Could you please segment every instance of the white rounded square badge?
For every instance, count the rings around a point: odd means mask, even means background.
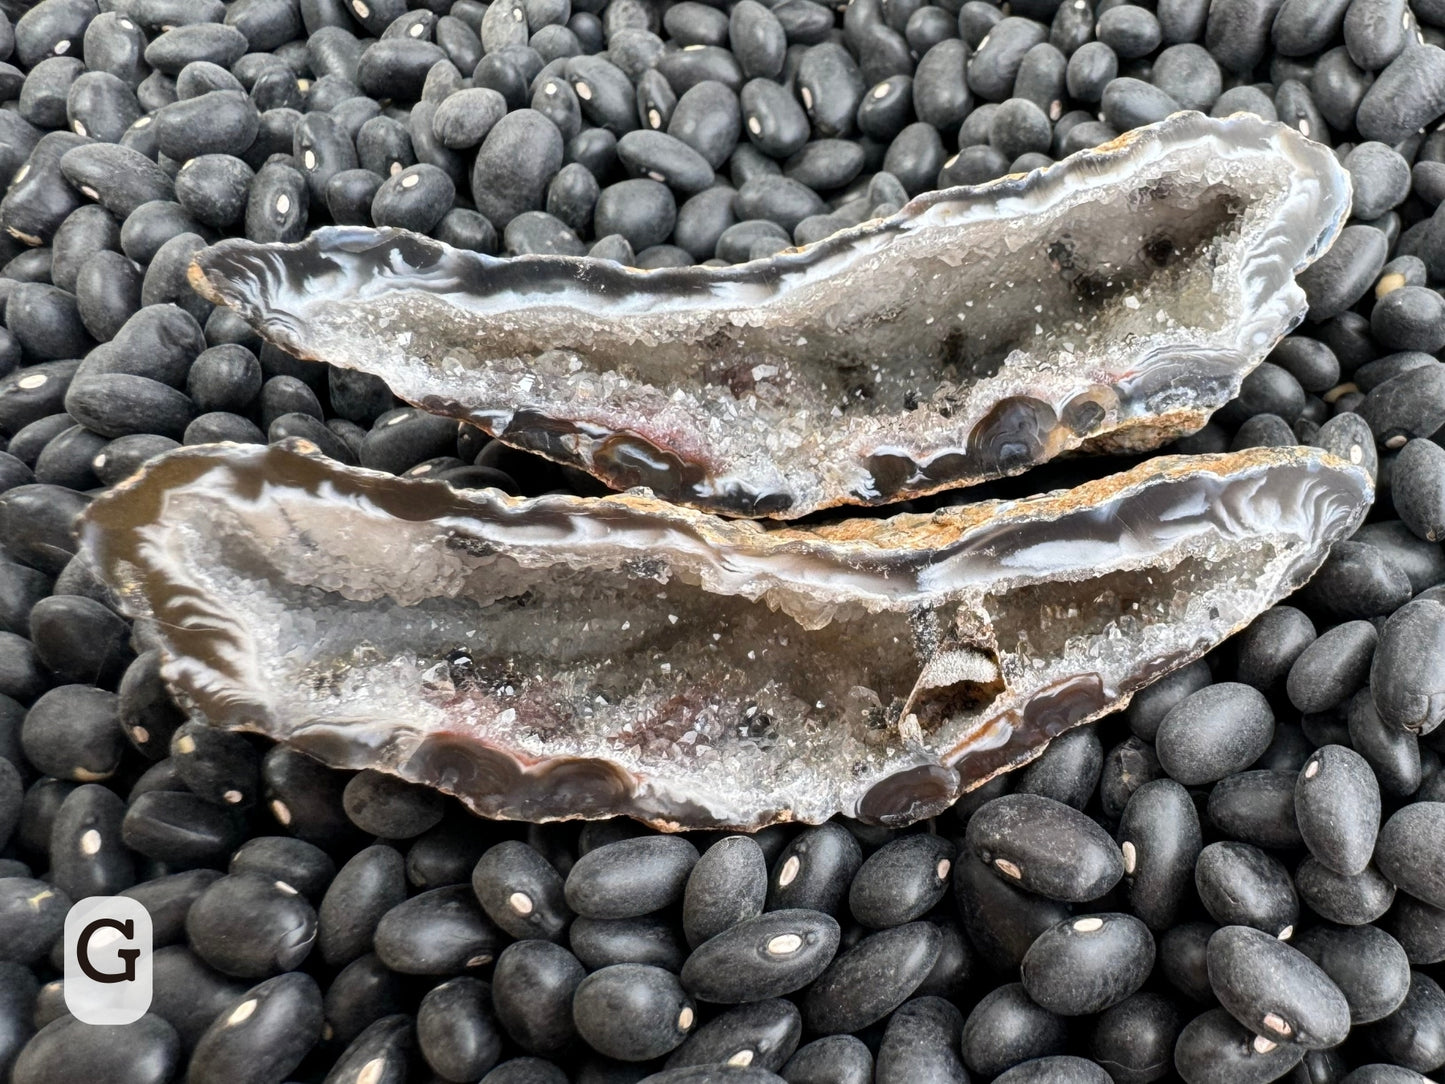
[[[64,1000],[69,1011],[78,1019],[88,1024],[117,1025],[133,1023],[149,1010],[153,993],[153,930],[150,915],[141,902],[122,896],[98,896],[81,899],[68,911],[64,933]]]

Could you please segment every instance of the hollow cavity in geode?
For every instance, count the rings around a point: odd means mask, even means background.
[[[842,503],[878,504],[1014,473],[1079,446],[1146,449],[1199,427],[1306,309],[1293,276],[1331,244],[1349,207],[1349,179],[1332,154],[1290,128],[1243,114],[1224,120],[1184,113],[1032,174],[920,196],[896,215],[739,267],[633,270],[609,261],[553,255],[495,259],[398,230],[324,228],[295,246],[229,240],[199,253],[190,273],[196,290],[240,313],[264,335],[295,354],[378,375],[403,399],[434,412],[463,418],[511,444],[587,469],[618,490],[648,485],[659,497],[730,515],[790,518]]]
[[[1124,704],[1133,690],[1201,654],[1300,584],[1364,515],[1372,492],[1363,471],[1311,449],[1257,449],[1230,455],[1156,458],[1127,473],[1042,497],[821,527],[765,530],[635,496],[520,499],[343,467],[295,447],[202,446],[172,452],[93,503],[80,521],[83,551],[133,615],[149,618],[166,651],[162,674],[185,708],[217,725],[267,733],[336,766],[380,768],[454,794],[485,815],[538,820],[628,814],[663,827],[756,826],[780,820],[820,821],[837,812],[895,825],[939,812],[963,791],[1031,758],[1058,732]]]

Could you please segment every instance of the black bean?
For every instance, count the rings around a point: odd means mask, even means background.
[[[1302,932],[1295,946],[1318,966],[1337,986],[1347,1001],[1352,1025],[1371,1023],[1387,1016],[1399,1007],[1408,993],[1411,978],[1410,963],[1405,951],[1395,939],[1375,926],[1362,925],[1347,928],[1315,927]]]
[[[391,908],[379,921],[374,934],[375,953],[388,968],[405,974],[428,975],[451,975],[492,963],[499,946],[499,933],[483,915],[469,886],[454,885],[423,892]]]
[[[308,955],[316,938],[316,912],[296,888],[271,876],[255,873],[238,873],[219,878],[200,895],[187,913],[186,930],[190,946],[204,961],[221,972],[241,978],[260,978],[297,968]]]
[[[603,1055],[625,1061],[644,1061],[666,1054],[681,1044],[696,1023],[695,1008],[675,976],[663,969],[639,964],[618,964],[593,972],[580,982],[573,1001],[573,1017],[578,1032],[586,1043]]]
[[[881,141],[890,141],[912,120],[916,110],[914,80],[911,76],[895,75],[870,88],[860,104],[855,118],[858,129],[864,136]],[[928,92],[926,108],[931,109],[945,87],[957,96],[967,95],[966,86],[935,79],[935,87]],[[942,59],[933,63],[941,67]]]
[[[1075,809],[1041,795],[1017,794],[993,799],[978,810],[968,823],[967,840],[971,851],[999,875],[1026,889],[1053,899],[1080,902],[1100,897],[1118,882],[1124,871],[1118,849],[1100,827]]]
[[[148,41],[144,32],[128,15],[119,11],[102,12],[89,22],[83,42],[83,57],[87,69],[92,72],[104,72],[120,78],[128,87],[136,87],[147,73],[147,66],[142,57]]]
[[[1387,918],[1386,927],[1404,950],[1411,964],[1422,965],[1438,963],[1445,959],[1445,911],[1405,894],[1401,894]]]
[[[804,148],[808,142],[810,127],[807,115],[789,90],[770,80],[756,79],[749,82],[742,88],[740,106],[749,140],[765,153],[777,157],[787,157]]]
[[[623,918],[646,914],[667,906],[682,897],[688,876],[698,857],[697,849],[686,840],[675,836],[648,836],[611,843],[588,852],[578,859],[565,880],[565,901],[578,914],[599,918]]]
[[[1112,1079],[1104,1069],[1087,1059],[1066,1055],[1059,1055],[1036,1059],[1022,1063],[996,1078],[996,1084],[1108,1084]]]
[[[837,42],[826,42],[807,48],[800,61],[795,78],[798,95],[818,134],[825,137],[847,136],[853,129],[855,117],[864,94],[865,84],[862,74],[850,54]]]
[[[1278,1043],[1254,1034],[1223,1009],[1212,1009],[1190,1021],[1182,1030],[1175,1048],[1174,1066],[1186,1084],[1248,1084],[1278,1079],[1302,1060],[1306,1048],[1294,1043]]]
[[[1417,438],[1408,442],[1395,459],[1390,476],[1390,485],[1392,501],[1401,519],[1420,537],[1433,542],[1445,536],[1445,459],[1441,459],[1442,449],[1431,441]]]
[[[62,933],[66,914],[72,902],[58,887],[24,877],[0,877],[0,930],[0,960],[29,964],[43,957]]]
[[[615,919],[574,918],[568,931],[568,942],[572,951],[590,971],[617,963],[642,963],[660,967],[675,973],[681,970],[687,954],[673,924],[658,914],[633,918]]]
[[[1361,101],[1357,117],[1358,132],[1367,139],[1392,145],[1437,119],[1445,109],[1445,52],[1432,44],[1404,50],[1384,69]]]
[[[261,166],[253,180],[245,214],[245,237],[256,242],[290,242],[299,240],[305,234],[309,201],[306,178],[291,166],[279,161]]]
[[[419,232],[429,232],[452,205],[456,190],[447,174],[434,165],[420,164],[411,166],[391,175],[377,190],[371,206],[371,218],[376,226],[392,226]]]
[[[974,102],[965,78],[965,68],[969,59],[969,48],[957,38],[949,38],[934,45],[920,58],[912,80],[912,106],[919,120],[939,129],[948,129],[963,122]],[[893,97],[894,84],[905,90],[908,83],[896,84],[903,76],[895,76],[876,85],[869,91],[858,111],[858,124],[865,134],[879,138],[896,136],[906,122],[907,94]],[[888,103],[894,99],[901,104],[891,109]],[[879,88],[888,88],[882,95]]]
[[[1302,597],[1325,612],[1344,619],[1374,617],[1389,614],[1410,599],[1411,585],[1403,570],[1381,550],[1362,542],[1346,541],[1336,546]]]
[[[7,561],[0,564],[0,630],[21,635],[28,631],[29,612],[39,600],[49,595],[52,585],[52,579],[40,571]]]
[[[62,685],[47,692],[35,701],[26,716],[21,738],[26,757],[35,767],[49,775],[84,782],[107,778],[118,768],[125,742],[117,718],[117,702],[114,694],[87,685]]]
[[[1066,1017],[1101,1012],[1136,992],[1152,970],[1155,952],[1154,940],[1145,924],[1133,915],[1117,914],[1093,914],[1066,920],[1041,933],[1025,955],[1022,964],[1022,982],[1030,998],[1045,1009]]]
[[[34,66],[25,77],[20,90],[18,109],[20,116],[35,126],[53,129],[66,127],[67,121],[67,101],[71,86],[86,69],[79,59],[68,56],[48,57]]]
[[[113,686],[134,657],[129,645],[129,625],[106,606],[92,600],[74,595],[58,594],[35,604],[30,614],[29,633],[42,662],[62,680],[108,686]],[[37,470],[46,458],[43,452]]]
[[[505,841],[488,849],[476,864],[471,879],[472,886],[485,912],[496,924],[513,937],[561,940],[572,913],[565,902],[562,877],[535,849],[520,841]]]
[[[963,1060],[971,1071],[985,1077],[991,1077],[1032,1059],[1060,1053],[1065,1049],[1066,1024],[1063,1018],[1041,1007],[1029,998],[1022,983],[1011,983],[997,987],[982,998],[970,1013],[964,1025],[961,1042]]]
[[[1379,787],[1365,759],[1353,750],[1343,746],[1331,745],[1319,749],[1300,771],[1295,789],[1295,805],[1301,834],[1312,855],[1327,867],[1344,876],[1360,875],[1369,864],[1379,826],[1381,802]]]
[[[1116,129],[1122,130],[1156,122],[1179,110],[1180,105],[1159,87],[1131,77],[1119,77],[1110,81],[1104,89],[1101,99],[1101,110],[1105,121]]]
[[[787,37],[783,26],[770,10],[754,0],[742,0],[731,10],[729,21],[729,43],[746,78],[775,78],[782,72],[784,55],[787,45]]]
[[[255,802],[260,788],[259,757],[253,745],[242,734],[218,729],[199,722],[189,722],[178,728],[172,738],[170,749],[180,776],[190,791],[217,804],[245,809]]]
[[[1328,253],[1298,276],[1299,284],[1305,291],[1309,304],[1309,318],[1318,323],[1343,312],[1364,296],[1378,276],[1387,256],[1388,242],[1381,232],[1368,225],[1346,226]]]
[[[786,1062],[781,1071],[788,1084],[870,1084],[873,1080],[873,1058],[868,1048],[862,1041],[851,1035],[833,1035],[814,1040],[803,1046]]]
[[[547,183],[562,165],[563,141],[555,126],[541,114],[528,108],[508,114],[496,123],[486,137],[477,156],[471,175],[472,193],[479,211],[488,217],[499,230],[514,216],[522,211],[540,208],[543,204]]]
[[[114,792],[97,784],[88,784],[76,788],[67,796],[57,812],[51,827],[49,852],[50,862],[49,878],[56,888],[72,899],[95,895],[113,895],[135,883],[136,873],[133,856],[122,843],[120,830],[125,805]]]
[[[285,881],[312,901],[323,895],[336,873],[335,863],[325,851],[310,843],[289,836],[253,836],[234,853],[229,866],[229,873],[254,873]]]
[[[390,839],[405,839],[414,837],[436,825],[444,814],[443,798],[438,791],[378,771],[366,770],[356,774],[346,785],[343,795],[344,808],[349,819],[365,832]]]
[[[681,974],[684,987],[702,1000],[728,1004],[779,996],[798,990],[819,976],[831,964],[839,942],[839,925],[829,916],[815,911],[794,909],[774,911],[741,921],[700,945],[685,962]]]
[[[324,1015],[327,1038],[339,1044],[349,1043],[372,1023],[388,1015],[405,1011],[400,977],[386,968],[374,954],[368,954],[347,965],[332,980],[324,995]]]
[[[456,422],[410,408],[398,408],[379,417],[366,437],[359,456],[362,466],[395,474],[402,473],[417,463],[454,450],[457,430]]]
[[[1268,691],[1284,679],[1298,658],[1316,638],[1315,626],[1302,611],[1288,605],[1278,605],[1266,611],[1254,620],[1237,641],[1239,650],[1236,674],[1238,680],[1262,691]]]
[[[198,60],[184,65],[174,79],[175,95],[177,99],[188,99],[213,91],[225,90],[245,93],[246,87],[236,76],[224,66],[204,60]]]
[[[1210,684],[1213,679],[1208,665],[1204,660],[1198,660],[1166,675],[1138,692],[1125,710],[1125,716],[1133,733],[1146,742],[1154,742],[1160,722],[1171,709],[1186,697]]]
[[[1118,1084],[1144,1084],[1167,1073],[1180,1026],[1178,1011],[1170,999],[1157,993],[1137,993],[1101,1014],[1092,1031],[1089,1046],[1090,1056],[1102,1066]]]
[[[945,896],[956,850],[952,843],[938,836],[915,834],[902,837],[884,845],[864,862],[854,877],[849,892],[849,907],[854,917],[865,926],[882,928],[900,925],[923,916]]]
[[[1222,91],[1222,74],[1218,64],[1206,49],[1194,43],[1183,43],[1168,46],[1155,59],[1150,77],[1153,83],[1186,109],[1209,110],[1218,99]]]
[[[1415,734],[1385,723],[1378,714],[1368,687],[1352,697],[1347,710],[1348,735],[1351,746],[1368,761],[1378,780],[1383,794],[1396,797],[1414,793],[1421,783],[1421,762],[1418,740]]]
[[[1322,712],[1341,706],[1368,681],[1378,638],[1375,626],[1367,620],[1346,621],[1328,630],[1301,652],[1290,667],[1286,688],[1291,703],[1302,712]]]
[[[1222,682],[1192,693],[1169,711],[1160,723],[1157,735],[1157,749],[1160,762],[1173,778],[1187,785],[1213,782],[1248,766],[1262,754],[1273,736],[1274,718],[1268,703],[1260,692],[1251,686],[1235,682]]]
[[[430,1068],[445,1080],[460,1081],[480,1077],[500,1060],[503,1041],[491,1008],[491,992],[487,984],[471,977],[461,976],[435,986],[423,998],[417,1011],[417,1036],[419,1049]]]
[[[187,867],[218,861],[244,838],[244,827],[230,811],[191,794],[177,790],[156,790],[132,798],[122,825],[122,836],[127,846],[146,857],[178,867]]]
[[[678,138],[660,131],[636,130],[625,134],[618,140],[617,151],[619,159],[634,176],[647,178],[667,185],[681,192],[694,193],[709,187],[714,181],[713,168],[698,152]]]
[[[1371,325],[1376,339],[1382,346],[1392,349],[1431,352],[1445,345],[1445,298],[1435,291],[1421,286],[1403,286],[1388,293],[1376,303],[1372,312]]]
[[[198,1084],[220,1084],[225,1081],[252,1084],[286,1078],[320,1038],[323,1024],[322,995],[314,979],[305,973],[294,972],[271,977],[247,991],[240,1002],[216,1017],[199,1040],[189,1063],[188,1079]]]
[[[1395,897],[1395,889],[1371,864],[1361,874],[1351,877],[1341,876],[1311,857],[1305,859],[1296,870],[1295,883],[1300,899],[1314,911],[1329,921],[1345,925],[1359,925],[1375,921],[1389,909]]]
[[[465,89],[449,96],[436,106],[432,119],[432,130],[437,140],[445,147],[461,150],[479,145],[506,112],[506,102],[497,91],[479,87]]]
[[[768,889],[767,867],[761,850],[753,839],[744,835],[732,835],[723,838],[703,852],[689,874],[683,897],[682,923],[688,944],[694,948],[746,920],[754,918],[762,913]]]
[[[801,1014],[792,1002],[782,999],[772,999],[741,1006],[723,1013],[692,1033],[669,1057],[666,1064],[669,1070],[698,1066],[760,1070],[772,1073],[780,1069],[796,1050],[802,1030]],[[698,1075],[698,1083],[710,1078]]]
[[[1269,356],[1269,361],[1291,374],[1307,393],[1322,394],[1340,382],[1340,362],[1328,345],[1319,340],[1300,335],[1291,335],[1280,341]]]
[[[552,1062],[543,1059],[531,1057],[517,1057],[509,1060],[496,1067],[482,1079],[481,1084],[565,1084],[568,1076]]]
[[[256,400],[262,385],[260,362],[248,348],[235,344],[223,344],[208,348],[197,354],[185,376],[185,389],[198,411],[244,411]]]
[[[889,1014],[913,993],[934,965],[941,947],[941,936],[935,926],[926,922],[916,922],[873,933],[836,958],[806,993],[803,1006],[804,1020],[812,1031],[828,1034],[859,1030]]]
[[[998,21],[978,43],[967,65],[967,84],[972,91],[987,101],[1002,101],[1010,96],[1023,57],[1031,48],[1048,38],[1047,28],[1031,19],[1013,16]]]
[[[1272,936],[1286,939],[1291,936],[1298,917],[1298,901],[1288,872],[1277,859],[1252,845],[1231,841],[1221,841],[1204,846],[1195,865],[1195,885],[1201,901],[1211,916],[1222,925],[1249,925]]]
[[[774,864],[768,892],[767,906],[771,911],[786,908],[809,908],[829,914],[836,914],[847,895],[849,886],[862,861],[861,849],[853,835],[840,825],[831,822],[805,831],[794,838],[778,857]]]
[[[1228,838],[1268,848],[1299,847],[1302,841],[1295,811],[1296,772],[1292,770],[1257,770],[1238,773],[1217,782],[1210,792],[1207,810],[1210,822]]]
[[[52,1084],[73,1079],[104,1079],[122,1084],[157,1084],[172,1077],[182,1065],[181,1045],[174,1027],[154,1013],[147,1013],[131,1024],[93,1025],[66,1014],[48,1023],[28,1041],[15,1060],[12,1079],[18,1084]]]
[[[182,436],[182,444],[193,445],[228,441],[238,443],[266,443],[266,434],[247,418],[236,414],[224,412],[211,412],[197,416],[187,425]]]
[[[1445,907],[1445,802],[1416,802],[1397,811],[1381,827],[1375,853],[1376,862],[1382,874],[1402,890],[1434,907]]]
[[[186,212],[179,204],[167,201],[154,201],[142,206],[126,218],[121,229],[121,250],[128,258],[140,264],[148,264],[165,243],[175,237],[187,233],[195,233],[203,227]]]
[[[4,306],[6,325],[30,360],[38,361],[83,356],[93,344],[79,319],[75,295],[55,286],[37,282],[17,284],[11,292]],[[42,386],[26,379],[30,372],[28,368],[21,372],[10,374],[5,387],[28,390]],[[40,369],[40,373],[50,373],[51,369]]]
[[[965,1084],[970,1079],[958,1052],[964,1021],[957,1008],[946,999],[935,997],[922,997],[904,1004],[890,1017],[880,1044],[876,1078],[879,1084],[895,1084],[923,1080],[936,1081],[940,1084]]]
[[[1429,436],[1445,422],[1445,366],[1426,364],[1408,370],[1386,380],[1371,389],[1359,407],[1359,413],[1381,443],[1388,448],[1400,448],[1412,437]]]
[[[1376,1053],[1385,1061],[1423,1073],[1432,1071],[1445,1063],[1445,995],[1438,983],[1423,972],[1413,971],[1411,977],[1410,989],[1403,1004],[1392,1014],[1368,1029],[1370,1042]]]
[[[405,100],[418,100],[421,96],[428,72],[435,64],[447,61],[447,53],[435,43],[406,36],[385,38],[368,45],[359,58],[356,77],[357,85],[366,93],[375,97],[388,97]]]
[[[564,948],[549,941],[523,940],[508,946],[497,959],[492,981],[492,999],[496,1017],[512,1040],[529,1053],[547,1056],[562,1053],[577,1036],[572,1019],[572,1000],[586,972],[579,960]]]
[[[1386,724],[1418,734],[1430,733],[1445,717],[1445,674],[1441,673],[1437,649],[1445,640],[1445,605],[1430,599],[1418,599],[1404,605],[1386,620],[1370,673],[1376,711]]]
[[[1293,1042],[1314,1050],[1331,1047],[1344,1040],[1350,1028],[1350,1007],[1343,993],[1309,957],[1274,937],[1248,926],[1224,926],[1209,939],[1208,966],[1211,985],[1224,1007],[1247,1028],[1275,1042]]]
[[[677,138],[701,155],[713,169],[718,169],[729,158],[737,144],[742,128],[742,110],[736,92],[718,81],[703,81],[680,95],[667,126],[667,134]],[[782,108],[779,102],[773,102],[775,108]]]
[[[1190,886],[1195,862],[1203,843],[1198,814],[1186,790],[1174,781],[1161,779],[1144,783],[1127,802],[1118,830],[1131,909],[1154,930],[1162,930],[1172,924]]]

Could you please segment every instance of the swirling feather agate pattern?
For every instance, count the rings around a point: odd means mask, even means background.
[[[896,215],[742,266],[635,270],[607,261],[556,256],[486,257],[397,230],[323,229],[296,246],[227,241],[199,253],[190,275],[202,295],[235,308],[264,335],[292,353],[379,375],[402,398],[430,411],[463,418],[509,443],[588,470],[616,489],[647,485],[661,498],[732,516],[790,518],[838,504],[880,504],[1018,472],[1074,448],[1147,449],[1200,426],[1306,310],[1294,275],[1330,246],[1349,210],[1349,179],[1330,151],[1289,128],[1243,114],[1224,120],[1184,113],[1032,174],[920,196]]]
[[[808,528],[763,529],[638,496],[514,498],[340,466],[301,445],[205,446],[174,451],[94,502],[81,520],[82,553],[165,648],[162,674],[183,707],[216,725],[265,733],[342,768],[376,768],[445,790],[486,816],[540,820],[629,814],[666,829],[821,821],[836,813],[897,825],[939,812],[967,789],[1032,758],[1059,732],[1125,704],[1133,691],[1211,648],[1308,578],[1333,542],[1355,530],[1373,495],[1365,472],[1310,448],[1256,449],[1227,455],[1156,458],[1124,474],[1034,498]]]

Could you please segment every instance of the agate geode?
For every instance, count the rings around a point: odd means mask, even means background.
[[[335,766],[377,768],[451,792],[484,815],[538,820],[628,814],[665,828],[822,821],[836,812],[896,825],[941,811],[967,789],[1036,755],[1055,734],[1113,709],[1153,678],[1198,656],[1309,578],[1332,542],[1353,532],[1368,506],[1372,485],[1363,470],[1310,448],[1258,449],[1228,455],[1155,458],[1124,474],[1035,498],[806,528],[726,521],[644,496],[515,498],[341,466],[301,445],[210,446],[174,451],[94,502],[81,519],[81,540],[93,565],[165,647],[162,674],[184,707],[216,725],[268,734]]]
[[[591,471],[616,489],[647,485],[661,498],[729,515],[791,518],[834,505],[885,503],[1016,472],[1075,448],[1144,450],[1199,427],[1306,310],[1293,276],[1331,244],[1349,210],[1349,181],[1331,152],[1288,127],[1243,114],[1224,120],[1181,114],[1035,173],[921,196],[899,212],[810,245],[738,266],[637,270],[607,261],[555,256],[497,259],[396,230],[325,228],[295,246],[228,241],[199,253],[190,277],[202,295],[236,309],[265,336],[292,353],[381,376],[398,396],[427,410],[467,420],[506,442]]]

